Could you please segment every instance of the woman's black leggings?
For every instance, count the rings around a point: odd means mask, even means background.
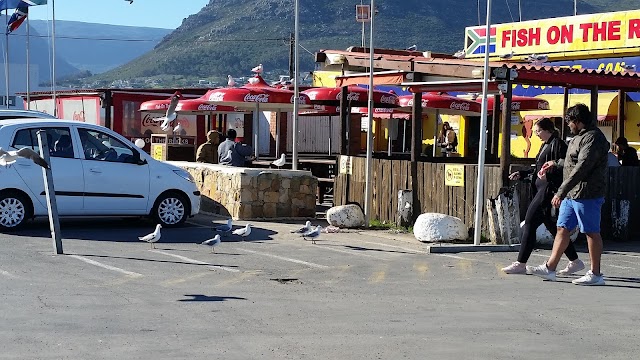
[[[556,224],[551,217],[551,208],[550,199],[545,199],[547,182],[537,181],[536,184],[537,188],[537,192],[527,210],[525,218],[525,222],[522,228],[520,249],[518,259],[519,263],[527,263],[528,260],[535,247],[536,241],[536,229],[543,223],[551,234],[555,237],[557,230]],[[570,242],[564,253],[571,262],[579,258],[572,242]]]

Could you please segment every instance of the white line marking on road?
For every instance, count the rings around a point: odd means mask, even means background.
[[[620,266],[608,264],[604,264],[606,265],[602,265],[606,267],[610,267],[622,269],[630,269],[634,270],[636,269],[632,267]]]
[[[260,252],[244,249],[238,249],[238,250],[258,255],[260,255],[277,259],[304,265],[311,267],[322,269],[326,269],[330,267],[329,266],[317,264],[296,259],[284,257],[267,253]]]
[[[366,241],[361,241],[364,243],[376,245],[385,247],[394,248],[417,254],[429,254],[428,252],[424,251],[407,248],[405,247],[392,245],[381,243]]]
[[[240,270],[227,267],[223,266],[214,265],[209,263],[193,259],[179,255],[175,254],[173,254],[158,250],[149,250],[149,251],[160,254],[168,256],[177,258],[190,263],[195,264],[202,265],[206,265],[207,267],[236,273],[240,272]]]
[[[135,272],[133,272],[116,267],[110,265],[104,264],[94,260],[77,255],[68,255],[68,256],[82,261],[86,263],[100,267],[105,269],[122,273],[129,276],[140,277],[144,276],[143,275]]]
[[[447,254],[441,254],[435,253],[437,254],[431,254],[434,255],[452,258],[462,260],[474,261],[481,262],[485,262],[478,259],[467,258],[455,255]]]
[[[0,270],[0,274],[6,277],[16,279],[14,278],[18,278],[19,277],[8,272],[1,269]]]

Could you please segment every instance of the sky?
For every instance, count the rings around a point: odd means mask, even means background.
[[[48,5],[31,6],[29,15],[31,19],[52,20],[52,12],[55,4],[55,20],[64,20],[106,24],[174,29],[180,26],[183,19],[198,12],[210,1],[208,0],[135,0],[130,4],[128,0],[48,0]],[[14,13],[10,9],[9,14]]]

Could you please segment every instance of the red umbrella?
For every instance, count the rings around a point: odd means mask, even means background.
[[[216,113],[237,112],[241,111],[235,107],[215,104],[210,104],[208,101],[209,95],[213,90],[209,90],[206,94],[199,98],[195,99],[182,100],[177,103],[176,112],[184,112],[198,114],[210,114]]]
[[[437,110],[444,114],[461,115],[469,115],[476,116],[481,114],[481,104],[471,100],[464,99],[450,95],[446,93],[434,92],[422,93],[422,100],[421,104],[423,109],[430,110]],[[413,95],[399,96],[399,104],[403,111],[410,111],[413,106]]]
[[[512,96],[511,110],[514,111],[544,110],[548,110],[550,109],[548,101],[540,98],[521,96]],[[489,97],[487,100],[487,104],[488,112],[492,114],[494,107],[494,97]],[[504,96],[501,96],[501,103],[500,108],[502,111],[504,100]],[[476,99],[476,102],[481,103],[483,99],[480,97]]]
[[[266,83],[259,75],[251,79],[256,79],[254,83],[250,83],[238,88],[222,88],[209,91],[206,100],[210,103],[221,105],[233,106],[245,109],[255,109],[256,105],[265,110],[277,110],[292,109],[294,100],[294,92],[290,90],[274,88]],[[300,107],[310,107],[309,97],[300,92],[299,101]]]
[[[374,108],[374,118],[387,119],[391,118],[396,119],[400,119],[407,120],[411,117],[409,113],[403,109],[399,108]],[[361,114],[364,115],[368,115],[368,107],[355,107],[351,109],[351,113]]]
[[[341,92],[341,88],[313,88],[302,92],[302,94],[306,94],[310,99],[312,104],[336,106],[340,106]],[[347,100],[351,107],[366,107],[368,104],[368,89],[356,86],[348,86]],[[374,90],[373,94],[374,108],[392,108],[398,106],[398,96],[394,94],[382,91]]]
[[[313,105],[313,108],[306,109],[299,111],[299,115],[304,116],[334,116],[339,115],[340,110],[338,106],[318,105]]]

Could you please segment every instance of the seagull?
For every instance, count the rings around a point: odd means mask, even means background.
[[[460,50],[455,53],[452,55],[456,58],[460,59],[464,59],[466,56],[466,52],[464,50]]]
[[[405,49],[407,51],[416,51],[417,49],[417,45],[415,44]]]
[[[626,64],[622,66],[623,70],[628,71],[635,71],[636,69],[636,65],[630,64]]]
[[[46,169],[50,169],[48,164],[40,155],[30,148],[25,147],[15,151],[6,151],[0,148],[0,166],[9,166],[13,164],[20,157],[32,160],[36,164]]]
[[[132,4],[134,0],[124,0],[127,1],[130,3],[128,4]]]
[[[181,124],[179,121],[178,124],[174,127],[173,132],[174,133],[179,133],[182,128]]]
[[[232,218],[230,218],[226,221],[228,222],[224,225],[215,226],[213,230],[219,232],[227,232],[231,231],[232,227]]]
[[[301,233],[303,234],[311,230],[311,223],[310,221],[306,221],[305,225],[297,230],[291,231],[291,233]]]
[[[216,234],[214,238],[207,240],[201,243],[201,245],[206,245],[211,247],[211,251],[212,253],[215,252],[214,248],[221,243],[221,239],[219,234]]]
[[[286,161],[286,154],[284,153],[282,153],[280,158],[276,160],[274,160],[271,164],[278,167],[279,168],[285,165]]]
[[[248,79],[249,84],[254,85],[260,82],[260,81],[257,77],[253,77]]]
[[[548,61],[548,55],[542,54],[532,54],[528,56],[527,59],[531,64],[539,66]]]
[[[177,118],[177,114],[175,111],[179,101],[182,96],[178,91],[172,95],[169,106],[164,117],[154,118],[155,122],[162,121],[161,127],[165,132],[169,127],[169,123]]]
[[[161,224],[157,224],[155,231],[149,234],[142,237],[139,237],[139,240],[147,242],[151,244],[151,248],[155,248],[155,247],[154,243],[158,241],[161,237],[161,234],[160,229],[162,228]]]
[[[316,238],[320,235],[322,228],[321,226],[318,226],[314,229],[309,231],[302,234],[301,237],[305,240],[308,238],[310,238],[312,242],[312,244],[316,244]]]
[[[504,60],[508,60],[512,58],[514,55],[515,54],[514,51],[509,52],[511,53],[507,53],[500,55],[500,58]]]
[[[237,84],[236,83],[232,76],[230,75],[228,75],[228,85],[229,87],[233,87]]]
[[[250,235],[251,231],[251,224],[247,224],[244,228],[241,228],[234,231],[233,232],[234,235],[237,235],[243,238],[244,238]]]
[[[261,74],[263,71],[263,66],[264,65],[260,64],[259,65],[250,70],[258,74]]]

